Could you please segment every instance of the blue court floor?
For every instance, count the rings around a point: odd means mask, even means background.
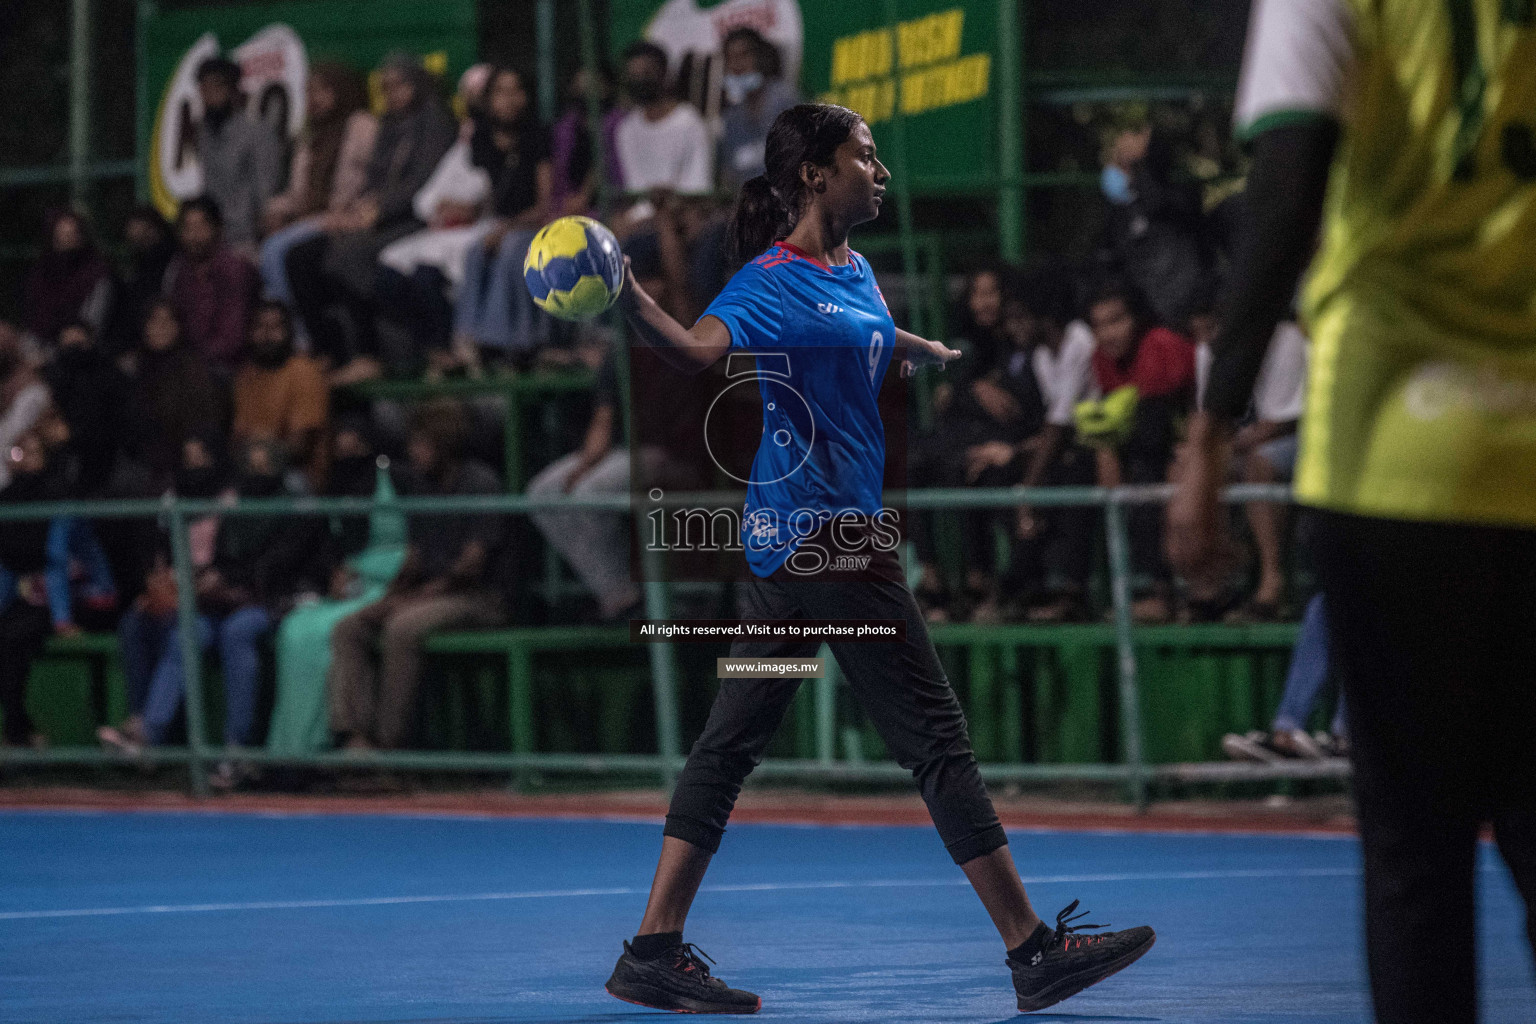
[[[0,814],[0,1022],[89,1022],[518,1024],[635,1021],[658,1016],[607,997],[601,988],[624,939],[637,925],[660,837],[654,824],[457,818],[16,812]],[[1045,1013],[1018,1018],[1000,945],[982,909],[929,828],[738,826],[729,830],[686,935],[718,960],[721,977],[764,996],[763,1018],[799,1022],[999,1022],[1004,1020],[1253,1024],[1357,1024],[1367,1019],[1359,935],[1357,848],[1350,840],[1329,838],[1014,832],[1012,846],[1037,907],[1049,916],[1076,897],[1096,922],[1157,927],[1158,946],[1128,971]],[[1486,850],[1481,892],[1484,1019],[1489,1024],[1536,1022],[1536,994],[1517,901],[1501,864]]]

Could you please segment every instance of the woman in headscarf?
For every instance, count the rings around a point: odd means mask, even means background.
[[[345,209],[327,218],[325,233],[291,248],[285,263],[296,306],[318,353],[338,368],[332,382],[341,385],[379,375],[383,368],[375,356],[373,287],[377,257],[385,246],[423,227],[413,208],[413,199],[457,136],[457,125],[435,92],[435,82],[412,55],[396,54],[386,58],[379,75],[386,103],[366,172],[362,195]],[[350,331],[324,315],[331,305],[342,304],[350,321]]]
[[[186,441],[198,437],[222,434],[220,410],[213,377],[205,362],[183,342],[182,329],[174,307],[168,299],[159,299],[150,304],[144,321],[140,347],[135,354],[128,406],[128,452],[149,471],[156,491],[168,486],[180,466]]]
[[[306,92],[306,128],[292,159],[288,189],[270,200],[265,212],[265,230],[270,234],[260,249],[260,268],[266,295],[291,307],[294,301],[284,264],[291,247],[322,232],[330,218],[348,209],[362,193],[379,123],[368,110],[366,85],[360,72],[338,63],[319,62],[310,69]]]
[[[50,215],[47,226],[48,242],[45,252],[34,266],[26,282],[24,305],[24,326],[40,346],[50,344],[65,324],[79,319],[99,331],[109,315],[113,291],[111,269],[91,239],[82,218],[71,210],[59,210]]]

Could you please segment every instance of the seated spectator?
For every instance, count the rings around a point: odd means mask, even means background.
[[[475,64],[460,77],[459,96],[466,113],[460,124],[459,140],[448,150],[412,202],[417,216],[427,227],[390,244],[381,252],[376,288],[380,308],[390,325],[410,334],[416,356],[426,355],[431,375],[440,374],[453,362],[449,356],[453,312],[449,293],[463,283],[466,254],[494,225],[488,216],[492,187],[488,171],[474,163],[471,143],[477,126],[484,120],[485,91],[493,69],[487,64]]]
[[[599,616],[605,620],[619,619],[638,605],[641,595],[630,571],[630,531],[628,514],[593,510],[544,509],[530,516],[546,541],[563,556],[598,602]],[[612,349],[605,354],[593,392],[593,414],[581,448],[553,462],[530,481],[528,494],[537,498],[566,494],[579,496],[627,493],[630,480],[629,452],[620,441],[621,411]]]
[[[331,637],[336,624],[380,600],[399,570],[405,553],[406,519],[398,511],[385,507],[366,515],[333,517],[326,559],[322,563],[329,575],[329,589],[322,597],[301,603],[282,619],[275,642],[276,700],[266,746],[272,754],[301,755],[326,750],[330,745],[326,681],[331,661]],[[373,497],[380,501],[392,501],[396,494],[386,459],[378,456],[365,421],[349,421],[336,428],[331,448],[326,497]]]
[[[627,112],[614,102],[611,71],[606,66],[598,67],[596,78],[589,77],[587,68],[578,68],[570,78],[561,115],[551,128],[553,185],[551,201],[557,216],[577,214],[592,215],[596,207],[598,178],[589,126],[589,94],[595,92],[600,113],[604,163],[603,180],[610,193],[622,188],[623,179],[617,152],[616,131]]]
[[[46,738],[37,730],[27,710],[26,697],[31,665],[52,633],[44,588],[37,580],[43,568],[48,523],[36,520],[8,522],[0,534],[0,561],[14,574],[34,574],[28,585],[17,590],[18,575],[10,575],[0,603],[0,745],[44,749],[47,744]],[[13,482],[0,493],[0,503],[22,503],[48,498],[47,467],[44,447],[35,433],[30,433],[6,451],[7,474]]]
[[[455,122],[435,93],[433,79],[413,56],[395,53],[385,60],[379,75],[386,106],[369,160],[362,195],[347,208],[326,218],[324,233],[292,246],[285,261],[296,307],[319,356],[333,368],[332,384],[340,385],[378,376],[381,372],[373,319],[377,259],[384,247],[424,226],[416,217],[412,201],[457,136]],[[338,306],[342,319],[329,315]]]
[[[295,350],[291,318],[285,306],[271,301],[259,304],[251,321],[245,359],[234,377],[231,440],[236,445],[260,441],[276,441],[282,445],[296,471],[307,474],[310,489],[316,488],[324,476],[324,455],[321,444],[329,416],[329,392],[321,364]]]
[[[1178,180],[1172,148],[1166,135],[1148,127],[1116,135],[1104,168],[1101,186],[1110,205],[1103,243],[1103,260],[1120,270],[1146,298],[1152,312],[1163,324],[1185,324],[1206,288],[1212,260],[1204,235],[1202,196],[1198,183]]]
[[[1195,372],[1194,346],[1182,336],[1155,323],[1134,285],[1113,281],[1099,288],[1087,307],[1096,345],[1093,360],[1095,379],[1103,398],[1094,410],[1079,409],[1079,431],[1098,448],[1098,481],[1101,486],[1165,483],[1173,451],[1177,418],[1191,406]],[[1161,537],[1162,510],[1157,504],[1133,505],[1128,514],[1132,569],[1150,590],[1132,609],[1141,621],[1167,621],[1171,614],[1171,572],[1164,558]]]
[[[1270,484],[1290,481],[1298,453],[1298,426],[1305,404],[1305,392],[1308,363],[1308,338],[1296,322],[1281,322],[1271,340],[1254,387],[1249,417],[1232,439],[1233,464],[1243,483]],[[1274,502],[1249,502],[1244,509],[1258,557],[1259,576],[1257,586],[1248,603],[1233,616],[1246,621],[1278,621],[1286,589],[1283,562],[1286,507]],[[1215,319],[1206,313],[1191,320],[1197,340],[1197,394],[1203,394],[1212,359],[1210,341],[1215,332]]]
[[[782,58],[777,48],[753,28],[743,26],[730,31],[723,40],[724,69],[723,90],[725,99],[716,159],[720,188],[734,194],[750,179],[765,173],[766,138],[777,115],[798,102],[796,90],[782,79]],[[700,309],[725,286],[733,267],[730,238],[734,212],[728,207],[715,209],[701,229],[688,244],[688,286],[693,299]]]
[[[211,557],[199,563],[194,581],[198,610],[197,634],[203,650],[218,647],[226,695],[224,741],[227,746],[250,746],[257,734],[255,714],[259,685],[259,643],[300,590],[317,585],[306,578],[319,540],[316,522],[277,516],[237,516],[215,521]],[[184,675],[175,608],[156,607],[152,598],[135,606],[125,616],[119,629],[130,692],[141,695],[141,743],[164,744],[184,698]],[[231,496],[246,498],[270,498],[284,493],[281,446],[256,442],[243,451]],[[222,763],[213,782],[226,788],[239,780],[233,765]],[[186,467],[197,472],[207,468],[193,456]],[[201,481],[191,489],[203,490]]]
[[[407,553],[403,564],[381,599],[340,621],[332,635],[332,663],[329,670],[330,726],[339,743],[348,750],[389,749],[403,747],[411,730],[421,669],[422,643],[429,634],[443,629],[498,626],[504,619],[501,600],[488,572],[501,539],[501,526],[495,515],[442,514],[412,516],[409,521]],[[415,416],[409,440],[409,495],[491,494],[500,491],[500,483],[489,468],[463,457],[468,425],[462,409],[450,401],[424,405]],[[377,669],[373,660],[376,647],[380,652]]]
[[[624,88],[635,106],[620,122],[614,136],[625,190],[640,198],[614,218],[611,225],[632,261],[634,272],[645,288],[683,322],[694,322],[699,298],[690,294],[686,278],[687,246],[703,223],[696,218],[697,205],[676,201],[676,197],[708,197],[713,187],[712,147],[709,131],[698,110],[668,92],[668,63],[665,51],[652,42],[638,41],[624,51]]]
[[[782,59],[777,48],[754,29],[742,26],[730,31],[723,40],[724,71],[723,88],[727,105],[723,113],[717,160],[721,187],[734,193],[747,181],[765,173],[765,152],[768,133],[777,115],[799,102],[796,90],[782,79]]]
[[[0,454],[9,453],[22,437],[34,428],[52,403],[48,389],[27,358],[21,336],[13,325],[0,320]],[[11,463],[9,459],[0,458],[0,489],[10,484]]]
[[[920,488],[961,487],[967,483],[966,451],[985,440],[985,421],[989,418],[972,385],[987,378],[1010,344],[1003,323],[1004,295],[1010,275],[1004,267],[987,265],[971,273],[966,280],[962,310],[952,343],[966,354],[935,388],[933,398],[934,428],[917,441],[909,464],[911,484]],[[961,513],[966,570],[963,601],[954,597],[939,567],[932,515],[913,515],[913,538],[921,567],[916,592],[931,622],[967,615],[970,606],[982,604],[993,587],[989,568],[995,562],[989,542],[991,513]]]
[[[455,306],[453,329],[455,358],[473,374],[478,371],[481,349],[524,362],[547,336],[548,321],[538,312],[523,280],[523,263],[534,234],[550,218],[552,183],[548,130],[536,119],[523,74],[509,67],[497,67],[492,73],[486,87],[486,101],[470,142],[471,162],[489,176],[491,227],[467,251],[463,283]]]
[[[94,613],[110,613],[117,603],[116,587],[111,566],[90,521],[64,515],[35,523],[25,523],[16,531],[19,562],[0,555],[0,606],[14,597],[27,574],[41,569],[40,579],[55,634],[75,635],[82,631],[75,621],[74,576],[77,570],[84,583],[83,600]],[[73,465],[68,453],[69,431],[63,419],[51,407],[12,450],[14,463],[27,467],[27,475],[13,480],[2,493],[13,502],[59,501],[79,496],[73,487]],[[42,563],[35,564],[32,535],[42,529]]]
[[[182,341],[181,323],[174,306],[167,298],[152,302],[144,319],[140,347],[133,355],[127,411],[127,428],[124,439],[126,450],[149,474],[148,486],[157,491],[168,486],[181,463],[186,442],[196,436],[220,436],[220,407],[216,395],[214,379],[203,360]]]
[[[221,210],[210,198],[198,197],[182,203],[177,219],[178,253],[167,269],[165,287],[181,321],[187,345],[215,371],[226,375],[232,371],[243,347],[247,320],[257,289],[256,273],[246,259],[223,243]]]
[[[268,201],[263,218],[267,236],[260,248],[259,267],[266,296],[291,307],[294,301],[286,270],[286,255],[294,245],[320,234],[331,220],[340,216],[361,196],[379,124],[367,108],[367,90],[361,74],[345,65],[320,61],[310,68],[306,86],[306,124],[292,157],[286,190]]]
[[[165,273],[176,252],[176,244],[170,226],[154,207],[146,204],[135,208],[129,215],[124,228],[124,243],[127,259],[121,269],[120,283],[110,326],[101,337],[101,348],[113,358],[136,349],[144,315],[150,303],[163,294]]]
[[[73,461],[72,493],[74,497],[91,498],[104,496],[117,468],[128,426],[129,380],[111,358],[98,347],[93,329],[83,322],[71,322],[60,330],[51,360],[42,367],[42,377],[51,394],[52,402],[67,429],[69,455]]]
[[[213,201],[223,218],[225,242],[248,259],[256,258],[256,244],[266,203],[277,193],[281,174],[281,142],[270,124],[247,113],[240,90],[241,68],[225,57],[212,57],[200,64],[195,74],[203,110],[196,132],[197,149],[204,182],[204,193]]]
[[[98,331],[107,323],[111,310],[114,292],[111,268],[89,236],[82,218],[72,211],[64,210],[51,215],[48,225],[48,243],[43,254],[34,265],[26,281],[24,297],[24,324],[34,346],[42,350],[51,345],[64,325],[72,321],[81,321]]]
[[[1095,480],[1095,459],[1091,452],[1077,443],[1073,428],[1076,405],[1099,397],[1092,364],[1095,342],[1089,325],[1073,317],[1070,283],[1055,274],[1041,271],[1023,281],[1015,296],[1005,302],[1005,330],[1014,346],[1008,357],[1011,368],[1028,359],[1044,403],[1044,426],[1027,453],[1021,486],[1091,486]],[[1022,506],[1015,510],[1010,531],[1012,547],[1004,590],[1013,594],[1015,605],[1030,605],[1027,615],[1031,621],[1052,622],[1086,617],[1086,595],[1097,509],[1080,507],[1038,509]],[[1061,584],[1042,602],[1030,591],[1044,577],[1054,573]]]
[[[1323,594],[1318,592],[1307,604],[1293,653],[1281,701],[1268,732],[1257,731],[1244,734],[1227,734],[1223,739],[1223,750],[1231,759],[1274,763],[1289,759],[1319,760],[1331,757],[1347,757],[1349,752],[1346,699],[1340,689],[1327,735],[1311,734],[1307,727],[1330,676],[1328,629]]]

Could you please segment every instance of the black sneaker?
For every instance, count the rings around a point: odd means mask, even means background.
[[[653,960],[641,960],[633,954],[628,941],[605,988],[608,993],[623,1001],[660,1010],[694,1013],[756,1013],[761,1007],[761,998],[755,994],[727,987],[721,980],[711,977],[704,960],[714,961],[690,942],[669,949]]]
[[[1056,928],[1029,963],[1019,963],[1011,957],[1004,961],[1011,970],[1021,1012],[1037,1011],[1060,1002],[1124,969],[1147,952],[1155,942],[1155,931],[1146,926],[1092,935],[1077,934],[1080,930],[1101,928],[1106,926],[1090,924],[1069,927],[1070,922],[1083,917],[1086,913],[1070,916],[1079,904],[1075,901],[1058,915]]]

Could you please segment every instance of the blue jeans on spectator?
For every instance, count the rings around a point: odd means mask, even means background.
[[[1329,664],[1329,645],[1323,595],[1318,592],[1307,604],[1281,702],[1272,725],[1273,731],[1306,730],[1314,708],[1327,680]],[[1346,735],[1345,702],[1341,691],[1330,731],[1336,736]]]
[[[72,595],[70,572],[72,561],[79,561],[86,574],[86,597],[98,599],[110,599],[116,596],[116,587],[110,564],[90,522],[72,517],[59,517],[49,521],[46,542],[45,588],[53,626],[58,626],[73,622]],[[17,583],[15,573],[0,565],[0,611],[4,610],[15,596]]]
[[[267,237],[259,249],[259,270],[265,295],[292,309],[294,305],[294,296],[288,280],[285,262],[289,250],[300,243],[318,235],[322,231],[316,219],[307,219],[290,224]]]
[[[175,615],[155,616],[134,607],[123,616],[119,630],[130,713],[142,714],[149,744],[163,744],[185,696],[185,678]],[[249,745],[254,737],[255,715],[259,684],[259,641],[273,627],[269,613],[261,606],[245,605],[221,617],[198,615],[197,625],[200,653],[218,645],[226,696],[224,742],[229,745]]]
[[[507,233],[493,254],[480,242],[471,246],[467,255],[464,280],[460,288],[454,313],[453,334],[471,338],[477,345],[516,354],[529,352],[543,341],[548,329],[547,321],[540,317],[524,282],[523,263],[535,232],[515,229]]]

